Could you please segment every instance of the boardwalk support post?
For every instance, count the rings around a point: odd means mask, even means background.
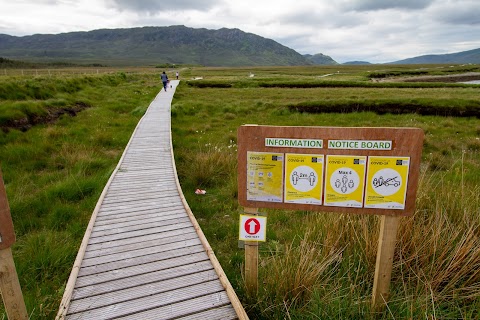
[[[258,291],[258,245],[259,245],[258,241],[245,241],[244,245],[245,249],[245,280],[247,292],[250,295],[256,295]],[[245,208],[244,212],[250,215],[258,215],[258,208]]]
[[[0,289],[8,319],[13,320],[19,320],[28,319],[28,314],[25,305],[14,262],[10,246],[15,242],[15,236],[10,211],[6,194],[1,169],[0,171]]]
[[[401,217],[397,216],[390,216],[382,215],[381,219],[376,265],[373,288],[372,299],[372,305],[374,310],[379,310],[388,302],[389,294],[389,290],[391,277],[397,232]]]

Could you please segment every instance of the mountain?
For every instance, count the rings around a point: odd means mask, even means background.
[[[351,61],[343,63],[343,65],[369,65],[372,63],[365,61]]]
[[[420,56],[397,61],[388,64],[466,64],[471,63],[476,64],[480,64],[480,48],[478,49],[448,54],[436,55],[424,55]]]
[[[218,30],[196,29],[183,26],[171,26],[169,27],[149,27],[122,29],[104,29],[85,32],[74,32],[59,34],[41,34],[19,37],[0,34],[0,57],[37,62],[65,61],[72,63],[100,63],[110,65],[127,65],[172,64],[192,64],[210,66],[268,66],[307,65],[312,64],[304,57],[295,51],[272,40],[236,29],[223,28]]]
[[[339,64],[329,56],[320,53],[313,55],[307,54],[303,56],[313,64],[318,65],[334,65]]]

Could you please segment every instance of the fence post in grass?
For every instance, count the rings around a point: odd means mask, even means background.
[[[8,319],[11,320],[19,320],[28,319],[28,315],[26,309],[13,258],[10,246],[15,242],[15,236],[10,211],[6,194],[1,169],[0,171],[0,289]]]
[[[259,244],[258,241],[245,241],[244,245],[245,249],[245,280],[247,292],[250,295],[256,295],[258,288],[258,248]],[[244,212],[250,215],[258,215],[258,208],[244,208]]]
[[[389,291],[395,248],[397,232],[401,217],[399,216],[391,216],[381,215],[381,221],[378,246],[373,288],[372,298],[372,305],[374,310],[379,310],[388,302],[389,296]]]

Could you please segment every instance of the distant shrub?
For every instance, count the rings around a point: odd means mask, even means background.
[[[399,114],[414,113],[422,115],[431,115],[461,117],[475,117],[480,118],[480,101],[474,100],[444,100],[440,101],[427,99],[417,99],[413,100],[347,100],[325,101],[312,101],[304,102],[288,106],[290,111],[313,113],[338,113],[361,112],[369,111],[379,114]]]
[[[384,78],[396,76],[413,76],[426,75],[430,72],[423,70],[409,70],[407,71],[390,71],[372,72],[368,74],[368,77],[372,79],[375,78]]]
[[[192,87],[203,88],[230,88],[234,86],[231,82],[219,81],[210,81],[196,80],[194,81],[187,81],[187,84]]]
[[[360,88],[436,88],[459,87],[470,87],[473,85],[454,83],[437,83],[415,82],[374,82],[342,81],[287,81],[289,82],[281,81],[276,81],[272,82],[259,82],[257,86],[267,88],[302,88],[347,88],[351,87]]]

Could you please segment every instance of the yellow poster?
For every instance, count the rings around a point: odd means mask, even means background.
[[[371,208],[394,209],[404,209],[405,205],[410,159],[409,157],[390,157],[370,156],[368,159],[368,164],[367,183],[365,201],[365,208]]]
[[[366,165],[367,156],[353,156],[331,155],[327,155],[326,159],[325,188],[324,206],[351,207],[361,208],[363,203]]]
[[[322,204],[322,187],[323,175],[324,155],[300,154],[285,154],[285,203],[311,204],[320,205]]]
[[[283,198],[283,167],[284,153],[278,153],[252,152],[247,152],[247,200],[253,201],[276,202],[282,202]]]

